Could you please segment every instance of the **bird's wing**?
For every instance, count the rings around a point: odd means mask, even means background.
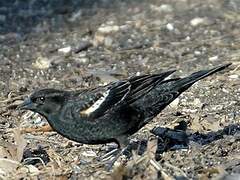
[[[81,97],[85,97],[84,103],[80,109],[80,115],[82,116],[94,118],[101,116],[110,109],[121,103],[124,105],[132,103],[138,99],[143,96],[154,88],[156,84],[160,83],[162,81],[168,76],[175,71],[169,71],[159,74],[151,75],[147,75],[132,77],[128,79],[112,83],[106,86],[97,88],[91,91],[81,94]]]
[[[160,83],[167,77],[174,72],[176,71],[174,70],[170,71],[168,71],[163,73],[151,75],[146,75],[133,77],[129,79],[129,81],[131,84],[131,90],[128,96],[127,97],[126,101],[130,104],[134,102],[138,99],[146,94],[152,90],[156,85]]]
[[[95,118],[102,115],[108,110],[114,106],[122,102],[130,92],[131,86],[130,82],[126,80],[122,80],[124,81],[120,81],[112,83],[106,86],[97,88],[80,95],[84,98],[83,100],[84,102],[80,111],[80,115],[83,116]]]

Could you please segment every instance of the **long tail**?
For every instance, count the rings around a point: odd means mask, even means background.
[[[187,77],[180,79],[174,82],[176,83],[172,84],[172,89],[179,89],[180,91],[180,88],[182,92],[187,89],[191,86],[196,82],[200,80],[217,72],[222,70],[231,65],[231,63],[230,63],[223,65],[213,68],[209,70],[202,70],[194,73]]]
[[[196,82],[206,77],[226,68],[227,67],[231,65],[230,63],[228,64],[222,65],[211,69],[209,70],[202,70],[194,73],[184,78],[171,79],[163,81],[159,83],[154,90],[153,90],[148,94],[147,98],[141,98],[135,105],[138,109],[142,109],[143,112],[146,112],[144,118],[145,116],[145,120],[139,125],[141,126],[145,125],[147,123],[169,104],[181,94],[194,84]]]

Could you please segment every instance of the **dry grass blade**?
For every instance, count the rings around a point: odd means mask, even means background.
[[[157,148],[157,141],[158,141],[156,137],[155,136],[151,136],[149,139],[147,146],[147,152],[146,150],[149,159],[155,159],[155,155]]]
[[[50,125],[43,125],[45,126],[34,128],[22,128],[20,131],[21,134],[29,133],[44,132],[49,132],[54,131]]]
[[[24,150],[27,144],[26,140],[24,138],[21,134],[21,132],[19,128],[17,128],[13,130],[15,140],[16,148],[16,156],[14,157],[13,158],[18,161],[20,162],[22,159]]]
[[[19,128],[15,128],[17,129],[10,130],[14,133],[15,144],[9,143],[10,142],[0,141],[0,146],[4,148],[8,153],[8,154],[7,158],[20,162],[22,159],[24,150],[27,144],[26,140],[25,140],[21,134],[21,132]]]
[[[19,129],[14,129],[13,131],[15,140],[15,144],[9,143],[10,142],[1,141],[0,144],[1,149],[0,153],[0,157],[4,157],[5,158],[0,158],[0,167],[1,175],[6,176],[7,176],[14,171],[20,166],[20,161],[22,160],[24,149],[25,148],[27,143],[26,143],[25,139],[21,136],[20,131]]]

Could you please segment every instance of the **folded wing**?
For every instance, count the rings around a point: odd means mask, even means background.
[[[169,71],[163,73],[151,75],[147,75],[139,76],[132,77],[126,80],[119,81],[109,84],[106,86],[100,87],[84,93],[84,96],[82,93],[80,97],[86,98],[82,101],[85,102],[80,111],[80,115],[85,117],[96,118],[103,115],[109,110],[118,105],[125,105],[130,104],[134,102],[140,98],[153,89],[156,85],[162,81],[168,76],[175,71]]]

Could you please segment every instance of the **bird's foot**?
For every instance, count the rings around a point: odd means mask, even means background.
[[[106,154],[107,155],[109,155],[104,159],[102,160],[106,161],[107,159],[107,162],[105,162],[105,169],[108,171],[110,171],[114,165],[117,160],[118,160],[120,156],[122,156],[127,149],[127,147],[124,148],[120,150],[121,149],[115,149],[112,151]]]
[[[97,160],[105,162],[106,161],[115,156],[119,153],[120,150],[118,149],[114,149],[104,155],[98,158]]]
[[[110,171],[113,167],[115,163],[123,153],[123,150],[122,150],[115,156],[114,156],[104,164],[105,168],[106,171]]]
[[[117,160],[118,159],[114,157],[113,156],[110,160],[104,163],[104,167],[106,171],[110,171],[113,167],[115,163]]]

